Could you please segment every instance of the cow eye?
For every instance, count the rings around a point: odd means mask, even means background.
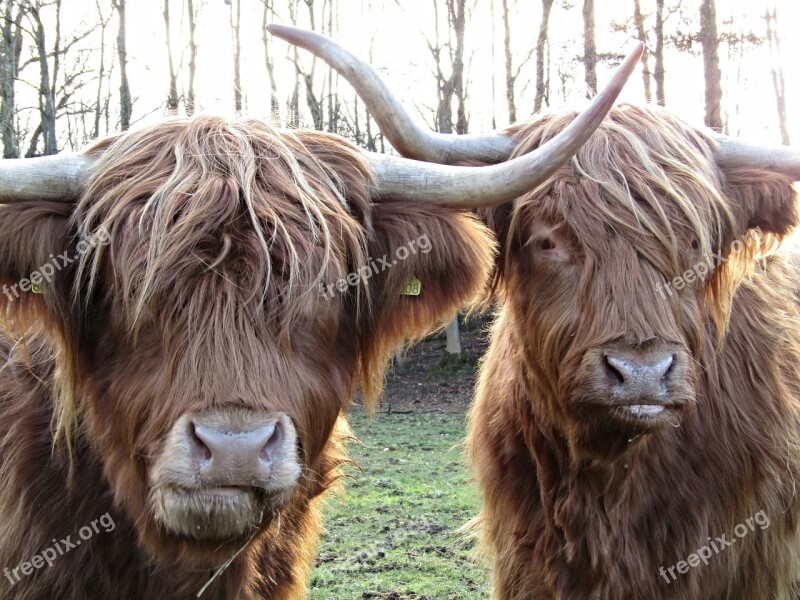
[[[699,249],[699,242],[697,239],[693,239],[691,245],[692,249],[695,250]]]
[[[553,251],[557,249],[557,245],[554,239],[548,236],[538,236],[531,239],[527,244],[536,250],[545,251]]]

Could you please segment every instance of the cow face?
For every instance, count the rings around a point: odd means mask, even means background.
[[[6,306],[15,324],[48,329],[59,348],[57,418],[62,428],[87,437],[102,459],[105,475],[117,503],[130,516],[148,553],[165,560],[218,562],[254,534],[279,526],[281,514],[317,495],[335,479],[342,454],[330,450],[341,440],[335,424],[359,387],[368,401],[377,394],[383,361],[404,339],[418,336],[481,289],[492,263],[493,246],[485,230],[474,219],[446,209],[389,199],[377,207],[368,200],[371,174],[360,152],[340,139],[314,133],[281,133],[258,121],[232,123],[208,116],[188,121],[173,121],[105,142],[89,151],[100,156],[92,182],[80,202],[69,211],[46,204],[3,206],[1,239],[34,240],[2,247],[3,281],[12,281],[63,250],[76,259],[59,270],[38,294],[27,294]],[[423,288],[418,296],[403,295],[404,286],[415,277]],[[101,236],[103,243],[76,245]]]
[[[714,162],[712,141],[662,111],[626,106],[614,110],[569,166],[539,190],[519,200],[513,209],[499,208],[488,215],[503,244],[499,281],[506,292],[506,312],[525,351],[533,386],[548,405],[537,409],[565,435],[576,455],[605,456],[619,452],[660,429],[679,426],[686,411],[693,409],[698,372],[719,346],[737,282],[759,253],[796,224],[795,196],[788,178],[764,172],[720,171]],[[562,128],[570,117],[547,117],[516,132],[523,153]]]

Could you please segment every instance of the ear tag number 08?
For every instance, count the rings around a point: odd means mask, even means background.
[[[422,285],[420,280],[416,278],[412,278],[406,285],[400,295],[415,296],[420,295]]]

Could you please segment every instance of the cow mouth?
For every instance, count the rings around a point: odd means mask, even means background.
[[[261,527],[264,517],[285,503],[288,498],[286,493],[268,493],[261,489],[251,487],[225,486],[190,489],[177,486],[165,486],[156,490],[153,496],[154,507],[157,519],[172,534],[201,541],[228,540],[248,536]]]
[[[667,426],[678,427],[680,423],[680,418],[686,403],[679,401],[671,402],[649,401],[644,399],[620,405],[615,403],[595,405],[596,408],[605,412],[607,417],[616,425],[637,430],[643,433],[655,431]]]

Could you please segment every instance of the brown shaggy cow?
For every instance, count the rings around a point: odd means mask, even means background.
[[[797,198],[790,177],[763,169],[717,167],[714,140],[660,110],[626,106],[615,109],[573,161],[545,186],[488,216],[503,248],[495,280],[502,299],[469,421],[468,448],[484,502],[480,520],[484,542],[494,562],[494,598],[552,600],[788,600],[800,597],[800,496],[800,260],[793,250],[774,251],[776,243],[798,224]],[[530,150],[560,130],[572,115],[545,116],[515,129],[519,154]]]
[[[371,169],[362,152],[338,137],[313,132],[280,132],[263,122],[201,117],[164,123],[97,144],[87,152],[99,158],[90,185],[78,203],[35,200],[0,204],[0,308],[5,316],[5,331],[0,337],[0,570],[0,599],[187,599],[195,597],[221,564],[246,547],[203,594],[203,599],[303,598],[320,531],[319,501],[339,476],[347,425],[342,415],[358,387],[372,400],[378,391],[385,357],[405,338],[418,336],[483,288],[493,261],[493,243],[482,226],[463,212],[397,198],[370,203]],[[319,290],[383,257],[392,258],[401,246],[408,256],[362,284]],[[18,282],[49,264],[54,275],[34,294]],[[400,295],[412,276],[423,282],[419,297]],[[115,527],[97,528],[99,516]],[[41,566],[47,550],[57,558]],[[87,244],[99,235],[109,243]]]
[[[626,106],[614,109],[584,147],[544,185],[514,202],[483,212],[501,247],[493,285],[501,303],[469,421],[468,449],[485,505],[477,523],[494,566],[494,598],[501,600],[790,600],[800,598],[800,329],[800,255],[779,243],[799,222],[794,181],[800,180],[800,155],[789,149],[756,147],[690,127],[662,110]],[[479,147],[424,130],[371,69],[329,41],[289,30],[285,37],[321,56],[352,82],[394,146],[415,159],[445,163],[467,160],[492,163],[531,151],[566,128],[574,113],[550,114],[498,134],[480,136]]]

